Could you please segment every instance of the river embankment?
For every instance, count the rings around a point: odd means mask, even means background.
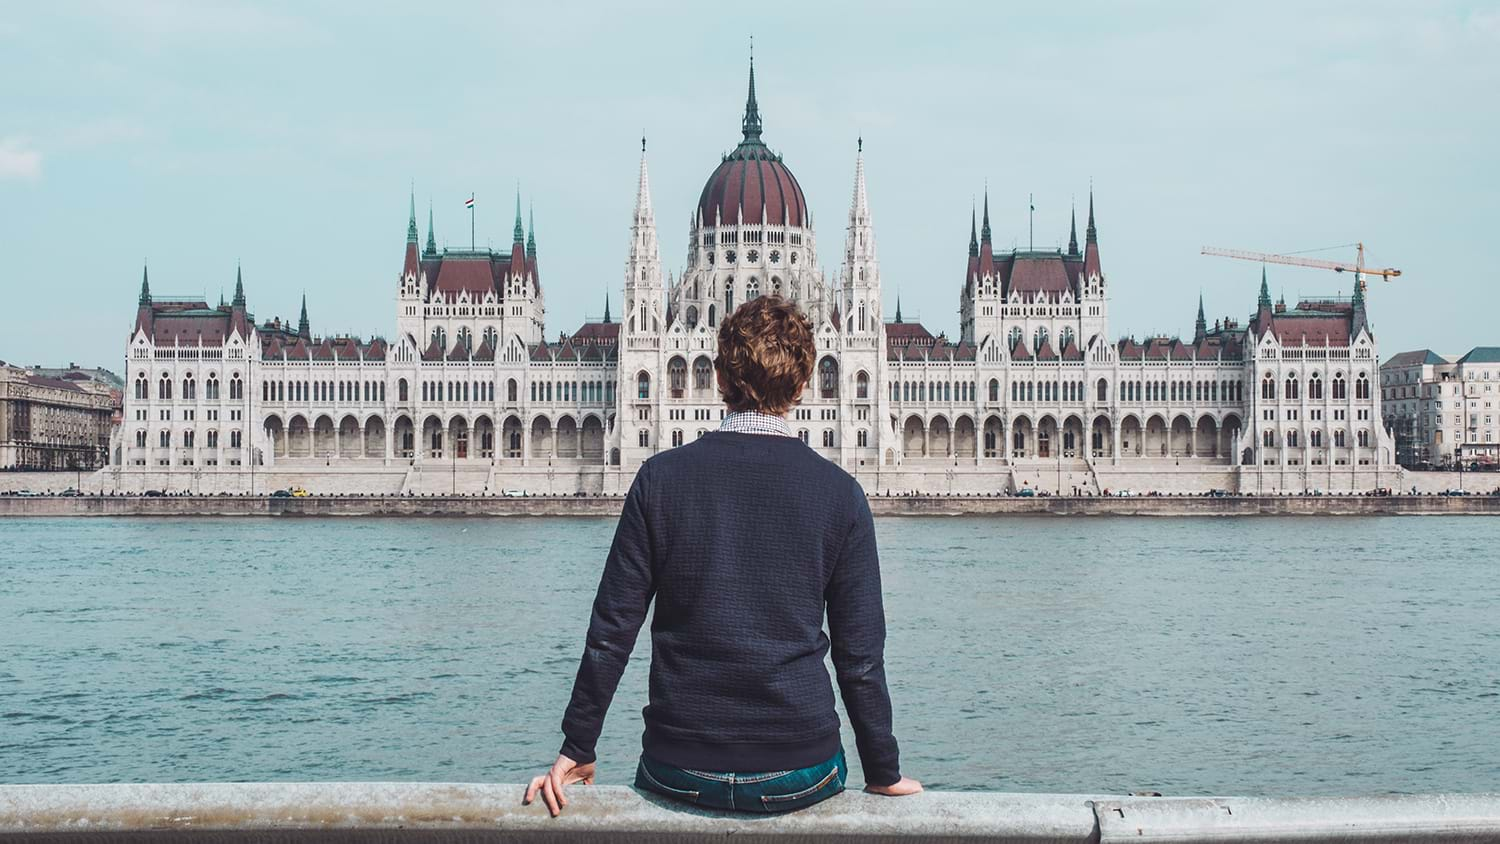
[[[0,517],[163,516],[353,517],[358,516],[395,517],[617,516],[623,499],[617,496],[389,496],[321,495],[307,497],[170,495],[166,496],[0,496]],[[1500,495],[1447,496],[1438,495],[1138,496],[1134,497],[1062,496],[872,496],[868,499],[876,516],[986,515],[1055,516],[1298,516],[1500,515]]]

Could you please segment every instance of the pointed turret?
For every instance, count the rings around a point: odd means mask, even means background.
[[[1356,276],[1353,295],[1351,302],[1353,309],[1350,334],[1351,338],[1355,337],[1363,330],[1368,329],[1368,322],[1364,292],[1364,282],[1361,277]]]
[[[1259,293],[1258,304],[1258,309],[1270,309],[1272,306],[1272,301],[1269,292],[1266,269],[1263,265],[1262,272],[1262,279]]]
[[[1084,262],[1084,278],[1098,277],[1102,278],[1102,270],[1099,254],[1097,232],[1095,221],[1094,201],[1092,189],[1090,189],[1089,200],[1089,209],[1086,230]]]
[[[241,269],[237,264],[235,290],[232,302],[233,307],[240,308],[244,308],[246,304],[242,280],[242,273]]]
[[[1076,208],[1070,211],[1070,234],[1068,246],[1068,255],[1075,256],[1079,255],[1076,228]]]
[[[418,233],[415,212],[414,189],[410,196],[409,219],[402,274],[403,279],[409,275],[415,277],[419,272],[418,243]]]
[[[629,333],[647,333],[662,330],[670,320],[671,315],[666,301],[649,179],[645,139],[643,138],[638,177],[637,195],[632,217],[630,246],[625,269],[624,290],[624,305],[621,322],[628,327]]]
[[[988,203],[987,185],[984,194],[983,217],[981,232],[981,244],[991,244],[991,230]]]
[[[431,257],[436,256],[435,228],[433,218],[433,207],[431,199],[429,201],[429,216],[427,236],[424,252],[424,257]]]
[[[979,253],[979,245],[977,236],[976,217],[977,211],[971,204],[971,233],[969,245],[969,253],[970,257],[977,257]]]
[[[753,52],[750,61],[748,91],[745,113],[742,123],[743,143],[754,144],[761,144],[762,123],[756,98]]]
[[[528,259],[534,259],[536,255],[535,226],[534,221],[534,206],[528,206],[528,230],[526,246],[526,252]]]
[[[135,331],[144,331],[147,335],[151,334],[154,317],[152,303],[152,299],[149,286],[147,269],[143,261],[143,270],[141,287],[138,302],[137,319],[135,325]]]
[[[307,312],[305,292],[302,297],[298,328],[298,336],[311,343],[312,336],[310,330],[310,325]]]
[[[412,245],[418,244],[418,231],[415,210],[414,189],[410,196],[410,202],[409,223],[407,235],[407,242]]]
[[[525,234],[521,209],[521,196],[518,188],[516,193],[515,214],[515,218],[513,232],[513,244],[524,244]]]
[[[610,306],[610,297],[608,292],[606,289],[603,323],[608,325],[612,322]]]
[[[903,322],[900,297],[898,293],[894,322],[898,324]]]
[[[1195,327],[1194,344],[1201,343],[1205,338],[1207,334],[1207,327],[1202,294],[1200,293]]]

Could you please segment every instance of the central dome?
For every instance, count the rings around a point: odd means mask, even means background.
[[[806,200],[798,182],[779,156],[768,148],[761,140],[762,127],[755,95],[753,62],[750,69],[748,100],[742,125],[743,139],[736,149],[727,155],[705,183],[698,205],[700,224],[706,226],[745,224],[805,227],[807,218]]]

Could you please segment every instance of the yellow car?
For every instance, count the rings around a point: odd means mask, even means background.
[[[300,498],[305,497],[310,497],[309,491],[302,487],[298,486],[290,488],[290,493],[291,497],[296,497]]]

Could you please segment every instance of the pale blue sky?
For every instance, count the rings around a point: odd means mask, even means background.
[[[1069,203],[1095,185],[1103,264],[1111,283],[1111,333],[1190,332],[1200,290],[1210,316],[1245,317],[1255,302],[1260,266],[1198,255],[1203,244],[1283,252],[1365,240],[1373,262],[1403,268],[1404,278],[1372,288],[1370,309],[1383,354],[1423,345],[1454,353],[1499,340],[1500,276],[1490,252],[1500,220],[1496,151],[1500,122],[1500,3],[925,3],[332,4],[147,1],[14,3],[0,19],[0,358],[22,363],[121,364],[144,258],[158,294],[231,293],[238,260],[256,318],[294,315],[305,290],[315,331],[391,335],[410,184],[415,181],[424,234],[427,197],[435,202],[439,242],[468,243],[465,196],[477,193],[480,242],[509,243],[516,181],[535,209],[550,338],[600,314],[606,287],[618,306],[641,132],[646,131],[664,262],[681,270],[688,219],[704,180],[739,137],[748,37],[754,33],[765,136],[801,181],[817,222],[823,264],[836,269],[852,181],[855,137],[862,132],[889,315],[899,290],[906,316],[955,336],[971,202],[988,180],[997,246],[1027,243],[1027,193],[1035,193],[1037,244],[1066,241]],[[1273,293],[1348,293],[1349,278],[1321,271],[1271,267]]]

